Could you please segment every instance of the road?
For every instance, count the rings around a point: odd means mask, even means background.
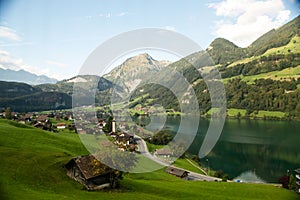
[[[155,156],[154,156],[150,153],[148,149],[145,141],[140,137],[136,135],[134,137],[137,143],[139,151],[142,155],[146,157],[163,166],[170,166],[170,164],[164,162]],[[193,180],[210,181],[221,181],[221,179],[219,178],[209,176],[193,172],[189,172],[189,174],[187,178],[189,180]],[[186,171],[189,171],[187,170],[182,168],[176,167],[173,165],[171,165],[172,167]]]
[[[144,156],[159,164],[163,166],[169,166],[169,164],[164,162],[151,154],[148,149],[145,141],[140,137],[136,135],[135,134],[134,138],[137,143],[139,152]]]

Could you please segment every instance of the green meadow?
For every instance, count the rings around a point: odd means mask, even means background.
[[[255,80],[260,79],[269,79],[267,78],[274,80],[285,80],[289,81],[293,78],[295,79],[300,78],[300,66],[296,66],[298,67],[284,69],[284,70],[268,72],[269,73],[264,73],[256,75],[248,76],[244,76],[242,75],[236,76],[229,78],[223,79],[223,82],[227,84],[228,80],[236,78],[241,78],[241,79],[249,84],[253,84]]]
[[[62,132],[56,133],[48,132],[44,131],[14,122],[5,120],[0,120],[0,146],[1,160],[0,165],[1,169],[0,174],[1,179],[0,192],[0,199],[17,199],[41,199],[45,200],[49,199],[83,199],[87,200],[104,199],[175,199],[235,199],[247,199],[251,200],[258,199],[281,200],[283,199],[288,200],[299,199],[299,195],[284,189],[269,185],[250,184],[238,183],[212,182],[186,181],[179,179],[164,172],[164,169],[149,173],[137,174],[125,174],[121,184],[121,188],[116,190],[97,191],[89,192],[83,189],[83,186],[66,176],[66,169],[62,166],[75,156],[88,154],[77,135],[73,133],[66,133]]]
[[[279,111],[270,111],[258,110],[260,111],[252,112],[249,117],[252,118],[259,118],[263,119],[265,117],[275,117],[279,119],[283,119],[286,115],[286,113]],[[240,113],[240,118],[246,117],[247,110],[245,109],[228,108],[227,111],[227,115],[228,117],[237,118]],[[212,113],[212,109],[211,109],[206,113],[209,115],[213,114]]]
[[[228,66],[228,67],[232,67],[238,64],[241,64],[250,62],[254,60],[259,59],[263,56],[267,56],[271,55],[280,54],[299,53],[300,53],[300,37],[296,35],[291,39],[289,43],[283,46],[278,47],[269,49],[263,54],[260,56],[254,56],[247,58],[242,59],[234,62],[229,65]]]

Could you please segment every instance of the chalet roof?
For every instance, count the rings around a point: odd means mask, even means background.
[[[171,150],[168,148],[164,148],[160,149],[156,149],[156,152],[154,152],[158,155],[171,155]]]
[[[66,126],[66,123],[57,123],[57,126]]]
[[[71,160],[66,164],[66,168],[69,169],[75,165],[77,165],[79,169],[83,175],[85,179],[88,179],[93,178],[100,175],[104,175],[110,173],[112,169],[98,161],[93,155],[85,155],[87,156],[82,156],[76,157]]]
[[[49,118],[48,117],[47,115],[41,115],[37,117],[36,120],[39,121],[45,121]]]
[[[25,114],[24,118],[27,119],[31,118],[33,115],[34,114],[28,113],[26,114]]]
[[[117,134],[117,138],[121,140],[130,140],[128,139],[135,137],[133,135],[125,132],[120,133],[122,134]]]
[[[169,166],[166,170],[167,173],[180,177],[183,177],[189,173],[190,172],[181,169]]]
[[[38,122],[37,123],[32,126],[34,127],[44,127],[44,123]]]

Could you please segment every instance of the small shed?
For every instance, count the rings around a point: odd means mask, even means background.
[[[64,166],[68,169],[67,174],[67,175],[78,182],[85,186],[86,190],[98,190],[112,186],[112,183],[113,169],[105,165],[100,162],[92,155],[88,155],[86,156],[81,156],[73,158]]]
[[[189,172],[182,169],[177,168],[170,166],[166,169],[166,172],[172,175],[182,178],[186,178],[188,176]]]

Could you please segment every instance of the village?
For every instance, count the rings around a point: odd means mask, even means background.
[[[102,109],[97,110],[95,117],[89,112],[76,113],[76,119],[71,111],[67,110],[60,110],[44,112],[37,112],[25,113],[11,112],[8,107],[5,111],[0,113],[0,118],[12,120],[22,124],[28,125],[37,128],[55,133],[78,134],[84,135],[88,134],[97,136],[104,135],[116,146],[119,151],[126,151],[141,154],[166,167],[165,172],[181,179],[190,180],[213,181],[223,181],[225,180],[217,177],[208,176],[207,171],[197,167],[204,172],[200,174],[172,165],[175,159],[172,151],[168,148],[158,148],[153,152],[149,152],[147,145],[145,141],[149,141],[150,135],[137,125],[129,125],[121,122],[117,123],[112,114]],[[119,180],[123,173],[100,162],[93,154],[89,155],[80,155],[71,159],[65,166],[67,170],[67,175],[71,178],[80,183],[88,190],[101,190],[105,188],[115,188],[119,187]],[[295,172],[297,192],[300,193],[300,169],[296,169]],[[77,120],[81,122],[76,124]],[[286,187],[283,183],[283,187]]]

